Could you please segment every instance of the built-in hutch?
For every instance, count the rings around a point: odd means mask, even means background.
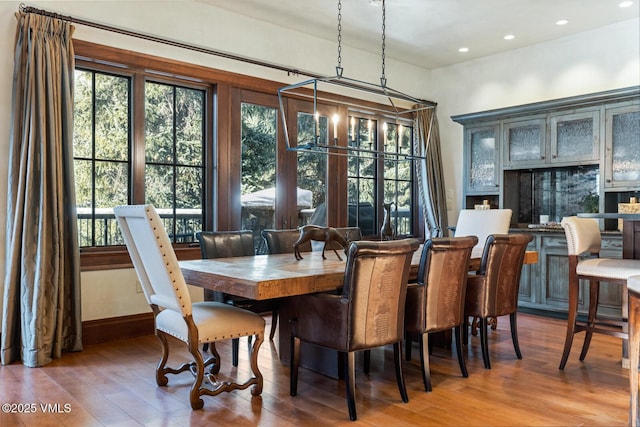
[[[452,116],[453,121],[464,125],[464,169],[463,208],[471,208],[487,199],[492,208],[512,208],[512,229],[535,234],[530,248],[539,251],[539,263],[523,267],[520,290],[520,307],[563,313],[567,307],[567,286],[568,268],[566,238],[558,224],[563,217],[580,213],[617,213],[619,203],[628,203],[631,197],[640,197],[640,86],[483,112]],[[622,257],[622,239],[616,220],[601,220],[603,233],[602,257]],[[612,286],[599,294],[604,313],[619,314],[623,296],[619,286]],[[581,310],[585,313],[588,306],[587,282],[581,292]],[[539,215],[548,215],[550,224],[546,226],[539,224]]]

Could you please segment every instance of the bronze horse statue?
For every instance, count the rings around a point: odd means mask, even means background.
[[[326,259],[324,252],[328,244],[335,241],[341,246],[342,246],[346,254],[348,249],[349,243],[342,235],[339,231],[331,227],[323,227],[315,225],[306,225],[300,228],[300,237],[293,243],[294,253],[297,260],[303,259],[300,253],[299,246],[300,245],[308,241],[321,241],[325,243],[322,254],[322,258]],[[341,261],[342,259],[335,248],[332,250]]]

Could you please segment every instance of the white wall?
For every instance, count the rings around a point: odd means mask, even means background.
[[[326,75],[335,75],[337,48],[336,40],[324,40],[281,28],[199,3],[180,1],[35,1],[27,5],[61,14],[213,49]],[[132,269],[82,273],[82,303],[83,321],[150,311],[142,294],[136,291],[136,278]],[[302,77],[288,77],[286,73],[129,37],[76,24],[74,38],[254,76],[283,82],[283,85],[302,81]],[[14,13],[19,9],[20,1],[0,1],[0,188],[6,188],[9,145],[13,57],[13,47],[16,24]],[[420,98],[426,98],[429,92],[429,72],[413,65],[398,62],[386,56],[386,72],[390,87]],[[379,82],[380,60],[379,54],[371,54],[343,45],[342,62],[345,77],[371,82]],[[6,220],[6,191],[0,191],[0,224]],[[4,277],[5,244],[0,244],[0,274]],[[3,226],[0,230],[0,242],[5,243],[5,230]]]
[[[449,222],[455,224],[458,212],[462,204],[462,184],[463,170],[462,159],[463,127],[451,120],[451,116],[615,89],[640,85],[640,21],[635,19],[546,43],[536,45],[455,65],[431,70],[432,90],[428,97],[438,103],[438,114],[443,150],[443,158],[446,186],[454,191],[453,203],[449,206]]]

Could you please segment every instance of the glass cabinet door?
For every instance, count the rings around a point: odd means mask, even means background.
[[[640,187],[640,105],[632,105],[625,107],[611,108],[606,111],[606,137],[605,166],[605,187],[629,187],[634,190]]]
[[[572,114],[554,115],[550,117],[550,133],[551,163],[572,163],[590,161],[597,161],[599,158],[599,111],[589,111]]]
[[[494,124],[475,128],[467,128],[465,132],[466,150],[465,157],[468,161],[465,171],[466,175],[466,190],[467,194],[480,193],[497,193],[499,190],[499,180],[500,168],[498,150],[499,144],[497,140],[499,125]]]
[[[546,163],[546,147],[545,143],[546,127],[546,118],[537,119],[505,122],[503,126],[504,137],[505,161],[507,167],[521,167]]]

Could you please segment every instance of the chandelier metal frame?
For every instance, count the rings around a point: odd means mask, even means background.
[[[313,100],[313,116],[318,117],[318,101],[327,101],[335,105],[346,106],[348,111],[357,112],[366,115],[376,115],[388,118],[397,122],[413,121],[414,112],[435,108],[437,104],[433,102],[417,98],[394,89],[388,86],[385,73],[386,23],[386,11],[385,0],[382,0],[382,43],[380,84],[376,84],[346,77],[341,64],[342,60],[342,0],[338,0],[338,50],[336,70],[336,76],[314,78],[280,88],[278,92],[279,109],[281,114],[287,149],[291,151],[321,153],[330,155],[353,156],[368,156],[372,157],[385,156],[386,160],[404,160],[425,159],[424,155],[410,155],[374,149],[368,149],[349,145],[339,145],[337,136],[333,138],[333,144],[329,144],[320,142],[319,121],[314,119],[314,132],[315,138],[310,142],[300,144],[292,143],[287,125],[287,117],[284,99],[286,95]],[[352,95],[347,95],[348,100],[338,100],[330,97],[324,98],[324,93],[339,93],[344,90]],[[358,95],[378,100],[361,104]],[[337,87],[328,91],[320,91],[318,87],[326,85]]]

